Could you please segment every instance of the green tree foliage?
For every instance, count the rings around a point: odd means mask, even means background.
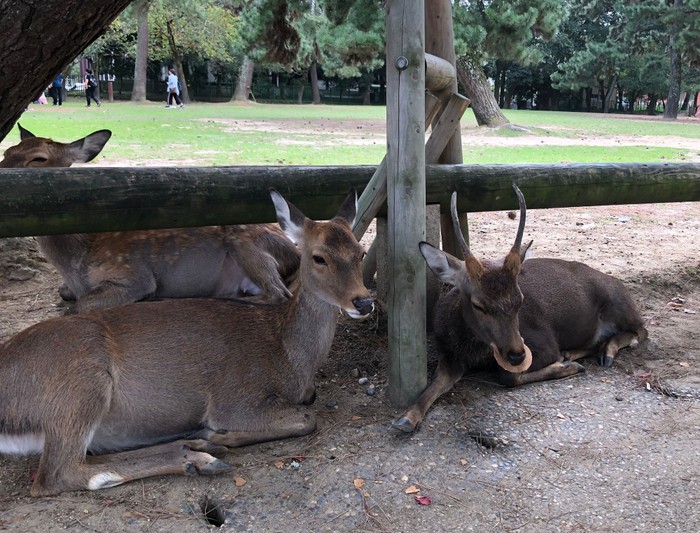
[[[540,42],[553,38],[567,13],[566,4],[555,0],[498,0],[473,2],[464,0],[455,3],[453,12],[459,81],[463,86],[466,94],[472,101],[472,105],[477,121],[481,125],[495,126],[508,122],[500,110],[488,83],[484,69],[489,60],[510,61],[524,66],[542,60]]]

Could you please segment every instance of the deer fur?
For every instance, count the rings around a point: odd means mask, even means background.
[[[415,430],[434,401],[450,389],[466,372],[482,369],[497,369],[500,384],[511,386],[571,376],[585,370],[575,359],[589,355],[597,355],[600,365],[611,366],[618,351],[627,346],[634,347],[648,336],[643,321],[622,281],[579,262],[556,259],[524,259],[531,242],[521,247],[526,211],[524,196],[514,184],[520,203],[520,223],[515,243],[503,261],[480,261],[472,255],[460,231],[456,211],[456,192],[452,197],[452,219],[465,256],[464,262],[426,243],[420,243],[420,249],[429,267],[441,281],[453,287],[439,299],[435,309],[434,332],[439,349],[439,362],[432,382],[402,417],[393,423],[394,428],[406,432]]]
[[[219,299],[179,299],[135,304],[46,320],[19,333],[0,348],[0,453],[41,454],[38,472],[31,489],[32,496],[52,495],[65,491],[111,487],[134,479],[165,474],[215,474],[230,468],[212,455],[231,447],[308,434],[316,428],[315,413],[306,405],[314,400],[314,375],[329,353],[340,309],[355,319],[370,314],[374,304],[362,281],[361,262],[365,252],[350,230],[356,211],[356,195],[351,192],[335,218],[325,223],[310,220],[274,190],[271,194],[281,228],[298,244],[301,252],[299,275],[290,300],[274,305]]]
[[[36,238],[42,253],[56,268],[64,281],[58,292],[65,301],[75,301],[74,310],[80,312],[130,303],[149,298],[225,297],[256,296],[260,301],[281,302],[292,296],[284,282],[298,270],[299,252],[275,223],[250,225],[222,226],[43,236]],[[20,125],[21,143],[8,149],[0,166],[8,168],[67,167],[75,163],[85,163],[97,156],[111,136],[109,130],[100,130],[70,144],[66,144],[35,136]]]

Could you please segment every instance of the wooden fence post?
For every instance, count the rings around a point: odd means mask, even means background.
[[[403,406],[411,402],[420,394],[427,384],[426,319],[426,266],[417,246],[418,242],[425,239],[426,190],[425,185],[425,148],[424,104],[425,100],[424,0],[393,0],[387,3],[386,27],[387,31],[386,57],[387,67],[387,166],[388,184],[389,288],[388,301],[389,327],[389,397],[396,406]]]

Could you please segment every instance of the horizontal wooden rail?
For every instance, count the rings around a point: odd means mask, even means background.
[[[129,168],[87,167],[64,169],[0,169],[0,237],[261,222],[274,221],[274,211],[267,191],[273,186],[313,219],[332,218],[350,187],[363,190],[377,167],[371,166],[319,167],[282,166],[246,166],[242,167],[221,167]],[[443,212],[448,212],[451,191],[458,190],[459,212],[469,212],[514,209],[518,203],[510,185],[517,181],[525,196],[529,208],[543,208],[688,201],[700,201],[700,164],[687,163],[668,164],[463,165],[427,165],[427,203],[440,204]]]

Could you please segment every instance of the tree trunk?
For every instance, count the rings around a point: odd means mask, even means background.
[[[609,86],[605,94],[605,97],[603,109],[603,113],[607,113],[610,111],[610,107],[615,88],[616,88],[617,82],[618,77],[616,75],[611,81]]]
[[[676,42],[678,31],[678,22],[674,21],[671,26],[669,41],[670,71],[669,74],[669,88],[667,100],[664,111],[664,118],[671,119],[676,119],[678,114],[681,85],[682,70],[681,59],[681,55]],[[674,11],[682,8],[683,0],[674,0]]]
[[[480,67],[471,65],[468,61],[460,57],[457,61],[457,73],[458,79],[464,90],[465,96],[471,100],[471,104],[478,126],[496,127],[510,122],[502,112],[499,107],[490,88],[488,81],[483,71]]]
[[[310,75],[310,79],[312,94],[312,104],[320,104],[321,100],[318,81],[317,64],[315,60],[310,67],[309,71]]]
[[[652,116],[656,114],[656,109],[657,97],[654,93],[649,95],[649,100],[646,111],[646,114]]]
[[[305,81],[304,76],[300,76],[298,84],[297,97],[297,103],[299,104],[303,104],[303,97],[305,85]]]
[[[247,56],[245,56],[239,72],[239,75],[237,81],[236,86],[232,100],[235,101],[247,101],[251,92],[253,74],[254,70],[254,61]]]
[[[76,56],[105,31],[110,24],[132,0],[114,0],[110,2],[84,2],[76,0],[43,0],[39,2],[24,0],[3,0],[0,4],[0,62],[3,74],[0,78],[0,141],[7,135],[33,98],[49,85],[63,67],[71,62]]]
[[[135,8],[137,15],[138,27],[136,53],[134,73],[134,82],[131,97],[131,101],[138,102],[145,102],[147,98],[147,74],[148,52],[148,26],[149,0],[137,0],[135,3]]]
[[[190,100],[182,62],[182,56],[174,38],[174,33],[172,23],[174,22],[170,19],[167,23],[167,32],[168,40],[174,60],[174,64],[180,85],[180,96],[183,103],[190,103]]]

